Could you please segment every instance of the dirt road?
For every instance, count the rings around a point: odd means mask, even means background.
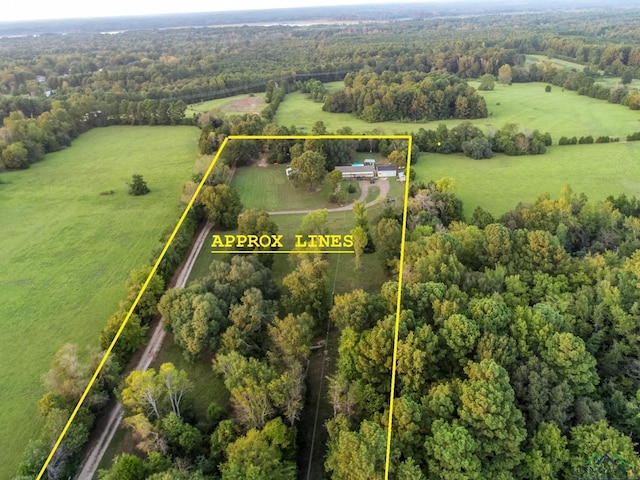
[[[76,478],[80,480],[89,480],[95,476],[97,469],[123,418],[123,411],[119,403],[108,413],[108,420],[105,428],[98,439],[89,450],[84,463]],[[185,286],[199,252],[214,224],[207,223],[198,234],[174,286],[176,288]],[[160,320],[153,331],[149,342],[134,370],[146,371],[156,357],[162,346],[165,337],[165,333]]]

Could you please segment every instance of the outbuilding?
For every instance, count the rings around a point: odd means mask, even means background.
[[[378,166],[377,169],[377,176],[380,178],[385,178],[396,177],[397,173],[397,167],[392,165],[389,165],[385,166]]]

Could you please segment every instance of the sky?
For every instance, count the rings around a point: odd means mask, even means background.
[[[0,11],[0,21],[15,21],[68,18],[140,15],[240,10],[266,9],[275,8],[332,5],[384,3],[412,3],[430,1],[434,0],[297,0],[244,0],[228,1],[220,0],[190,0],[186,1],[172,0],[52,0],[9,1],[5,0]]]

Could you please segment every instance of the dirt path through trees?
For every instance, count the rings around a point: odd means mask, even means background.
[[[117,430],[124,416],[121,405],[117,403],[109,413],[107,422],[97,441],[90,446],[84,463],[76,478],[82,480],[92,479],[95,475],[98,467]],[[174,288],[185,287],[196,259],[213,225],[208,222],[200,231],[176,280]],[[162,320],[157,323],[152,333],[150,340],[134,370],[146,371],[156,357],[162,346],[166,333],[162,326]]]

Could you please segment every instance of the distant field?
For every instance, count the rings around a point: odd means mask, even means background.
[[[581,64],[556,58],[550,58],[545,55],[537,54],[530,54],[526,56],[525,66],[527,67],[533,63],[543,63],[548,62],[552,64],[556,65],[564,69],[574,69],[579,72],[583,70],[585,66]]]
[[[507,86],[497,84],[494,90],[481,92],[487,103],[490,117],[471,121],[485,130],[498,129],[507,123],[515,123],[527,130],[537,129],[550,132],[555,144],[561,136],[611,135],[623,138],[628,134],[640,130],[639,114],[623,106],[611,104],[605,101],[597,100],[554,86],[551,92],[545,92],[545,83],[526,83]],[[398,134],[417,130],[421,127],[434,130],[442,122],[450,128],[460,124],[463,120],[451,120],[422,123],[383,122],[377,123],[367,123],[350,114],[337,114],[322,111],[322,105],[306,98],[306,94],[295,92],[288,95],[281,104],[275,119],[276,123],[287,126],[304,126],[309,133],[315,121],[322,120],[332,133],[343,127],[351,127],[355,133],[371,132],[376,129],[388,134]],[[479,83],[471,81],[470,85],[477,87]],[[334,89],[338,82],[333,82]]]
[[[458,182],[456,193],[464,200],[466,216],[470,216],[476,206],[481,206],[495,215],[500,215],[514,208],[518,202],[530,202],[547,191],[553,198],[557,198],[563,185],[569,183],[575,193],[584,192],[592,202],[603,200],[608,196],[624,193],[628,196],[640,197],[640,165],[637,160],[640,155],[640,142],[623,143],[564,146],[556,146],[549,148],[546,154],[534,156],[510,157],[500,154],[489,160],[475,160],[459,155],[422,154],[417,165],[412,166],[419,179],[426,181],[439,179],[446,176],[455,178]]]
[[[351,127],[355,133],[370,133],[375,129],[381,129],[387,134],[399,134],[418,129],[421,125],[396,122],[367,123],[348,113],[330,113],[322,110],[322,103],[317,103],[307,98],[307,94],[299,92],[294,92],[288,94],[280,105],[273,123],[289,127],[304,127],[303,133],[310,133],[315,121],[323,121],[328,131],[333,133],[344,127]]]
[[[243,94],[230,97],[222,98],[200,103],[189,105],[185,113],[186,117],[191,117],[195,113],[205,113],[215,109],[219,110],[222,114],[229,114],[258,113],[263,109],[265,105],[264,101],[265,93]]]
[[[9,183],[0,185],[0,223],[5,233],[0,240],[0,324],[3,330],[0,338],[0,423],[4,434],[0,438],[0,478],[12,478],[23,450],[40,425],[36,402],[42,394],[41,376],[48,369],[54,354],[64,343],[75,342],[81,345],[97,345],[98,334],[125,294],[124,282],[130,270],[148,262],[162,232],[176,221],[180,213],[178,203],[183,184],[190,178],[197,153],[198,129],[190,127],[111,127],[92,130],[78,138],[69,149],[48,155],[45,160],[24,171],[3,173],[2,180]],[[142,197],[129,197],[126,184],[134,173],[143,175],[152,193]],[[112,195],[101,196],[100,192],[114,190]]]
[[[611,87],[616,85],[621,84],[621,77],[602,77],[597,79],[596,83],[602,84]],[[631,83],[627,85],[630,88],[640,88],[640,80],[634,79]]]

